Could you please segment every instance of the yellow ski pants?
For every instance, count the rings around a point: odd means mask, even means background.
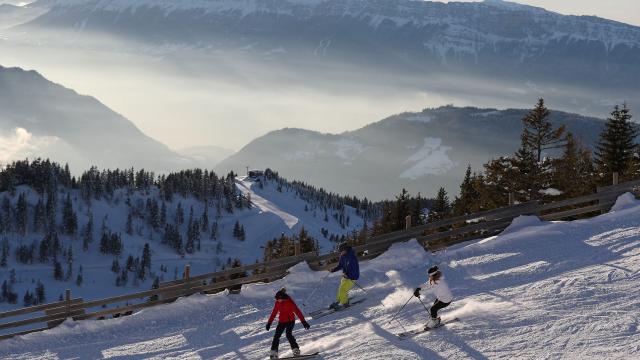
[[[340,304],[344,305],[348,303],[348,292],[354,287],[355,283],[355,281],[343,277],[341,280],[340,286],[339,287],[337,296],[337,300]]]

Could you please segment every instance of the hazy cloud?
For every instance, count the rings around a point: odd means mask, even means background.
[[[15,128],[12,132],[5,134],[0,133],[0,163],[6,163],[15,160],[33,156],[39,154],[47,148],[57,142],[59,139],[55,137],[47,136],[40,137],[35,136],[24,128]]]

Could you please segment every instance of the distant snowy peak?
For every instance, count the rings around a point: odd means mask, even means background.
[[[566,41],[587,40],[605,42],[607,50],[612,51],[616,45],[623,44],[640,47],[640,28],[594,17],[578,16],[566,16],[535,7],[497,0],[489,0],[478,3],[466,3],[454,2],[446,4],[436,2],[407,0],[184,0],[39,0],[37,4],[51,8],[55,18],[68,11],[87,14],[100,12],[137,14],[152,10],[162,12],[166,18],[175,13],[188,13],[198,19],[209,16],[216,16],[211,20],[234,19],[241,20],[251,15],[274,15],[290,17],[299,21],[322,18],[344,19],[351,18],[360,23],[366,23],[376,30],[380,27],[409,27],[425,36],[424,47],[445,54],[449,51],[458,49],[464,52],[475,51],[480,47],[513,41],[521,41],[534,50],[548,42],[562,40]],[[441,34],[435,38],[427,34]]]

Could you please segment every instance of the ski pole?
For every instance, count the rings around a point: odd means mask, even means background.
[[[430,311],[421,299],[418,297],[418,298],[420,302],[428,313],[430,313]]]
[[[392,318],[389,322],[390,324],[393,320],[397,319],[396,318],[400,313],[408,304],[410,301],[414,296],[412,294],[411,296],[406,302],[400,309]]]
[[[354,280],[354,284],[360,289],[368,295],[368,292],[361,286],[356,282]]]
[[[303,303],[303,307],[306,307],[306,301],[310,299],[315,293],[319,288],[321,286],[316,286],[312,292],[308,297],[304,299]],[[323,283],[327,277],[332,273],[330,272],[328,272],[321,280],[320,285],[323,284]]]
[[[368,295],[369,293],[361,286],[356,282],[354,280],[354,284],[364,292]],[[405,332],[407,331],[405,327],[403,326],[401,322],[399,322],[396,318],[396,320],[401,327],[402,327]],[[387,308],[383,302],[381,300],[380,303],[386,310]],[[395,320],[395,315],[394,318]],[[403,307],[404,309],[404,306]]]

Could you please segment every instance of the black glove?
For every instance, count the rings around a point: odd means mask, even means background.
[[[269,322],[266,324],[266,331],[269,331],[272,324],[273,323]]]
[[[417,287],[413,294],[414,296],[419,298],[420,297],[420,293],[421,289],[419,286],[418,289]]]
[[[303,328],[304,327],[306,330],[310,329],[310,325],[305,321],[302,321]]]

